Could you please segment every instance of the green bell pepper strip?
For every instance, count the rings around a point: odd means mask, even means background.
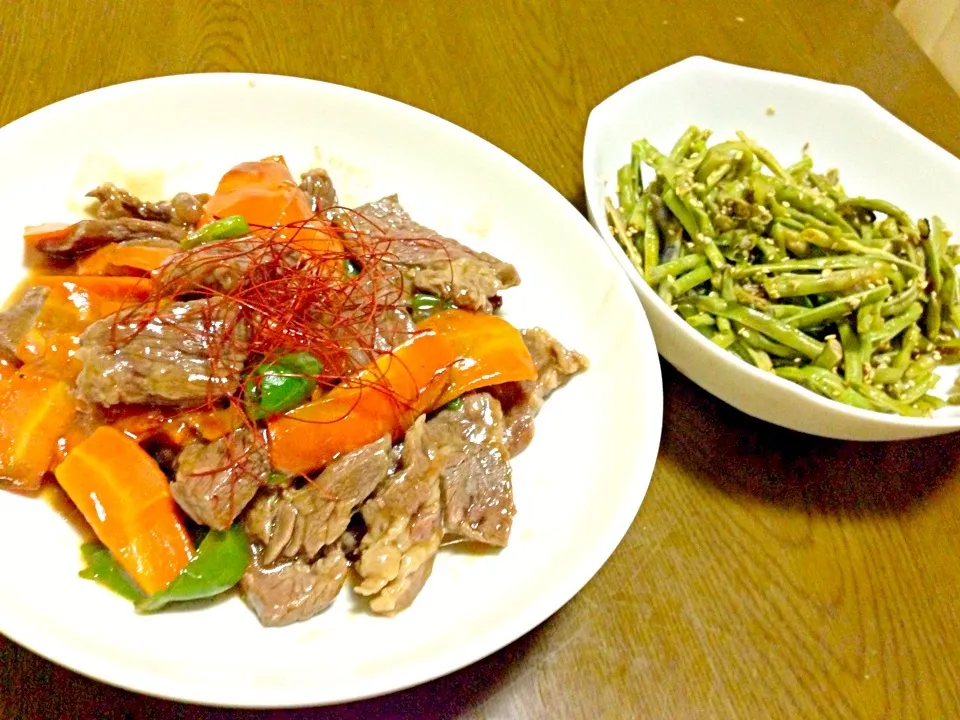
[[[81,546],[81,553],[87,565],[78,573],[81,578],[92,580],[133,602],[143,599],[144,595],[127,573],[123,570],[110,551],[98,541],[90,541]]]
[[[247,402],[247,411],[251,418],[256,420],[295,408],[309,398],[317,383],[317,377],[323,370],[323,364],[309,352],[299,352],[282,356],[276,361],[262,365],[255,370],[245,384],[245,394]]]
[[[200,544],[194,557],[183,570],[166,588],[136,602],[136,611],[147,613],[159,610],[171,603],[211,598],[222,593],[236,585],[246,570],[251,558],[247,536],[239,522],[226,531],[210,530]]]
[[[181,240],[181,249],[186,250],[191,250],[204,244],[239,237],[250,233],[250,227],[242,215],[234,215],[216,220],[192,232]]]

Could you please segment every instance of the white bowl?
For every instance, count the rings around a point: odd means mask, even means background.
[[[584,144],[583,168],[589,217],[641,296],[660,354],[697,385],[749,415],[798,431],[832,438],[871,441],[905,439],[946,433],[960,429],[960,408],[947,406],[930,418],[908,418],[853,408],[823,397],[775,375],[760,370],[712,344],[669,308],[643,280],[608,229],[604,209],[604,198],[616,193],[616,169],[629,161],[631,142],[645,137],[658,147],[668,149],[690,124],[713,130],[713,142],[731,138],[741,129],[787,164],[799,159],[805,142],[818,169],[839,168],[841,180],[849,193],[888,199],[915,216],[940,215],[951,229],[960,232],[960,161],[891,115],[858,89],[692,57],[631,83],[599,104],[589,115]],[[937,389],[942,394],[957,378],[956,366],[939,368],[942,380]]]
[[[346,589],[328,611],[304,623],[266,630],[237,596],[206,608],[141,616],[127,601],[80,577],[79,539],[69,525],[40,500],[0,492],[0,545],[10,550],[3,561],[7,581],[0,596],[0,632],[58,662],[102,680],[144,692],[189,701],[232,706],[277,707],[334,703],[391,691],[437,677],[491,653],[536,626],[573,596],[605,562],[632,522],[648,486],[658,451],[662,416],[660,365],[638,297],[586,220],[561,195],[519,162],[469,132],[414,108],[364,92],[310,80],[243,74],[214,74],[161,78],[105,88],[52,105],[0,129],[0,153],[7,171],[0,180],[0,293],[10,292],[22,273],[20,235],[25,224],[68,219],[83,192],[105,179],[167,197],[178,190],[209,191],[222,173],[240,161],[281,153],[297,172],[320,164],[329,170],[345,203],[355,204],[396,191],[414,218],[516,264],[524,284],[504,294],[504,316],[523,328],[537,323],[589,357],[593,367],[554,395],[537,419],[537,437],[513,463],[517,514],[509,547],[492,555],[441,550],[429,582],[411,607],[394,618],[372,617]]]

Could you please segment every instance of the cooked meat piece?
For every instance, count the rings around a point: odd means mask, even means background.
[[[193,226],[202,218],[203,206],[209,198],[207,194],[193,195],[186,193],[178,193],[172,200],[155,203],[141,200],[129,192],[110,183],[104,183],[86,194],[89,197],[97,199],[100,203],[96,212],[97,217],[102,219],[133,218],[187,226]]]
[[[254,549],[252,560],[239,584],[245,599],[264,626],[283,626],[308,619],[326,609],[335,599],[344,585],[348,571],[348,564],[343,550],[335,546],[330,548],[324,556],[312,563],[299,559],[271,568],[261,566],[258,550]]]
[[[528,446],[534,435],[534,419],[539,412],[545,400],[553,391],[562,386],[573,376],[587,369],[590,363],[585,356],[575,351],[568,350],[545,330],[535,328],[522,331],[524,342],[531,354],[538,372],[538,379],[494,386],[488,391],[500,401],[505,414],[506,422],[505,440],[511,457],[520,453]]]
[[[486,253],[475,251],[414,221],[400,204],[396,194],[359,207],[352,213],[346,214],[338,221],[357,231],[375,237],[387,237],[392,240],[390,261],[403,269],[406,280],[414,289],[447,299],[464,308],[491,312],[499,302],[498,293],[502,290],[518,285],[521,280],[514,266]]]
[[[156,239],[179,241],[187,233],[182,227],[161,222],[124,217],[106,220],[102,219],[88,219],[77,222],[64,237],[53,237],[40,240],[36,245],[36,251],[55,260],[69,260],[109,244],[133,240]]]
[[[17,347],[22,339],[33,327],[50,292],[49,288],[38,286],[28,287],[18,301],[0,313],[0,355],[8,360],[14,360]]]
[[[377,315],[376,320],[357,327],[347,327],[339,333],[337,338],[340,344],[349,354],[349,362],[340,370],[341,374],[361,368],[409,339],[417,329],[409,313],[399,308],[387,308]]]
[[[504,439],[504,420],[499,401],[486,393],[474,393],[463,397],[459,409],[443,409],[425,425],[427,454],[432,458],[438,458],[442,462],[440,471],[445,532],[465,539],[501,547],[507,545],[515,512],[508,452]]]
[[[263,544],[262,561],[264,566],[270,565],[280,558],[300,557],[308,560],[314,558],[322,548],[335,542],[343,535],[355,510],[369,496],[385,477],[392,466],[390,454],[391,444],[389,435],[354,452],[344,455],[330,463],[319,477],[297,489],[287,488],[278,492],[261,494],[250,508],[244,520],[248,535]]]
[[[427,456],[424,448],[425,420],[422,415],[406,433],[401,458],[402,470],[386,478],[371,498],[362,505],[361,512],[367,531],[360,543],[360,557],[355,566],[362,580],[354,589],[359,595],[370,596],[370,608],[373,612],[390,615],[402,610],[413,601],[428,577],[443,534],[440,500],[439,465]]]
[[[165,269],[163,276],[164,282],[177,282],[181,292],[187,292],[192,289],[205,289],[215,293],[228,294],[236,290],[241,281],[247,276],[254,263],[254,257],[248,252],[254,245],[234,240],[227,243],[210,243],[191,251],[187,254],[172,257],[161,267]]]
[[[319,212],[338,205],[338,200],[336,191],[332,181],[327,171],[321,168],[315,168],[301,175],[300,188],[310,197],[314,211]]]
[[[267,480],[271,469],[269,457],[265,447],[248,428],[242,428],[211,443],[196,442],[186,446],[179,455],[176,466],[176,479],[170,486],[170,491],[177,503],[192,520],[218,530],[227,530],[239,514],[254,497],[257,491]]]
[[[239,318],[239,307],[226,300],[202,299],[172,303],[157,317],[146,317],[139,311],[110,316],[92,324],[82,335],[77,355],[83,366],[77,380],[77,389],[81,399],[107,406],[123,403],[174,405],[200,402],[224,396],[234,391],[246,357],[246,330]]]

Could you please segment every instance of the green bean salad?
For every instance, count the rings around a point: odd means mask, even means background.
[[[846,195],[836,170],[818,174],[806,149],[798,162],[786,168],[767,150],[739,131],[736,139],[708,146],[710,131],[691,126],[666,155],[644,139],[633,142],[630,162],[618,170],[616,203],[607,197],[606,210],[611,231],[648,285],[695,330],[741,359],[824,396],[863,409],[923,418],[950,401],[931,394],[938,382],[937,365],[960,361],[960,293],[955,266],[960,262],[960,250],[947,243],[951,235],[939,217],[916,220],[888,201]],[[655,175],[645,186],[643,165],[653,169]]]

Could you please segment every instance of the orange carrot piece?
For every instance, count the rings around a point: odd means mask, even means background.
[[[152,282],[147,278],[131,277],[104,277],[89,275],[34,275],[27,279],[31,285],[40,285],[53,288],[65,288],[71,292],[78,290],[89,291],[95,293],[101,298],[105,300],[122,303],[127,302],[131,303],[146,300],[149,296],[153,288]]]
[[[450,346],[441,335],[430,330],[417,334],[388,354],[382,356],[355,376],[320,398],[270,420],[267,424],[272,462],[276,469],[292,475],[299,475],[322,467],[340,454],[355,450],[389,433],[398,438],[418,416],[436,405],[447,384],[449,367],[455,359]]]
[[[224,409],[205,410],[186,413],[180,416],[180,421],[195,432],[202,438],[208,442],[212,442],[242,427],[246,421],[245,415],[233,404]]]
[[[74,414],[74,400],[67,383],[55,379],[33,374],[28,370],[22,369],[0,382],[0,475],[19,489],[30,491],[39,489],[43,476],[48,470],[56,454],[58,440],[70,424]]]
[[[99,539],[145,592],[153,593],[164,588],[182,571],[194,554],[194,549],[170,493],[167,479],[160,467],[136,442],[115,428],[102,425],[72,450],[54,472],[57,480],[91,526]]]
[[[35,247],[36,245],[45,241],[65,238],[73,226],[62,223],[46,223],[41,225],[27,226],[24,231],[24,240],[27,248]]]
[[[170,257],[180,251],[172,248],[113,244],[100,248],[76,264],[76,273],[80,275],[135,276],[148,275],[159,267]]]
[[[343,249],[339,237],[326,232],[320,222],[313,226],[314,213],[307,195],[299,188],[282,157],[276,156],[257,161],[241,163],[230,170],[222,177],[216,192],[205,205],[201,226],[215,219],[241,214],[252,227],[274,228],[279,227],[278,231],[270,230],[262,231],[281,241],[291,238],[294,244],[319,252],[341,253]]]
[[[492,315],[453,309],[437,313],[419,323],[418,328],[435,330],[450,344],[457,359],[451,368],[450,381],[446,390],[437,403],[438,407],[472,390],[507,382],[531,380],[536,379],[538,374],[532,358],[520,332],[506,320]]]

